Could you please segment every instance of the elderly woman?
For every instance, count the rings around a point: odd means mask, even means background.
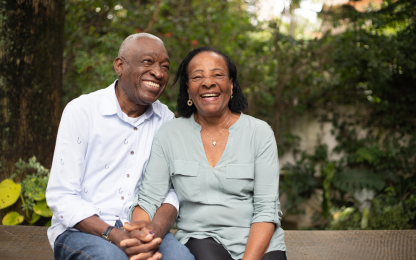
[[[151,220],[173,184],[180,201],[180,209],[177,221],[178,230],[175,236],[181,242],[186,245],[197,260],[248,259],[286,259],[284,233],[280,227],[281,213],[278,194],[279,173],[277,148],[273,131],[267,123],[241,113],[248,106],[238,82],[236,68],[231,59],[219,51],[208,47],[201,47],[190,52],[179,67],[175,82],[179,79],[180,85],[177,107],[182,117],[165,123],[159,130],[153,142],[151,154],[142,185],[131,209],[132,220],[139,220],[137,216],[144,214]]]

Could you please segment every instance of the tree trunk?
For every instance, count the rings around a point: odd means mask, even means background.
[[[20,158],[26,160],[34,155],[45,167],[49,168],[51,164],[58,126],[62,110],[61,98],[62,94],[62,75],[64,19],[64,10],[65,2],[61,0],[0,0],[0,123],[1,146],[0,155],[0,182],[10,176],[15,170],[14,163]],[[21,181],[24,176],[17,176],[15,181]],[[2,209],[0,216],[2,218],[6,211]],[[21,208],[15,205],[14,210]]]

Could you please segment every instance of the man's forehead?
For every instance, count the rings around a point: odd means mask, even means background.
[[[135,41],[135,43],[130,46],[132,51],[134,51],[140,53],[146,53],[155,55],[156,54],[165,54],[167,57],[167,51],[163,43],[155,39],[147,38],[140,38]]]

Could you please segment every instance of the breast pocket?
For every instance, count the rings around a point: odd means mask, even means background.
[[[254,164],[227,164],[226,169],[226,177],[224,183],[224,188],[225,192],[230,194],[235,195],[241,196],[246,198],[247,196],[252,193],[254,186]]]
[[[171,178],[176,192],[180,200],[185,200],[195,202],[199,202],[200,188],[200,182],[198,176],[199,166],[199,162],[188,161],[174,160],[171,169]]]

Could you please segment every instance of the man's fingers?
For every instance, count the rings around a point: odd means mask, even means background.
[[[134,230],[130,232],[130,237],[132,237],[140,240],[145,243],[147,243],[153,240],[154,236],[154,232],[151,231],[145,228],[140,229],[142,230]]]
[[[126,239],[121,241],[120,244],[121,247],[131,247],[138,246],[142,244],[143,244],[140,240],[133,238],[131,239]]]
[[[155,238],[157,239],[153,239],[151,242],[144,244],[142,244],[138,246],[128,247],[124,249],[125,253],[128,255],[137,255],[141,253],[146,253],[154,251],[156,251],[159,247],[161,243],[162,239],[160,238]],[[146,258],[144,259],[146,259],[150,257],[150,256]]]
[[[133,260],[145,260],[150,259],[154,260],[150,257],[152,257],[152,253],[140,253],[140,254],[132,256],[128,259]]]
[[[125,223],[123,226],[124,229],[128,231],[130,231],[140,229],[147,226],[149,223],[145,221],[134,221],[130,223]]]
[[[158,260],[162,258],[162,254],[160,252],[156,252],[153,256],[147,259],[148,260]]]

